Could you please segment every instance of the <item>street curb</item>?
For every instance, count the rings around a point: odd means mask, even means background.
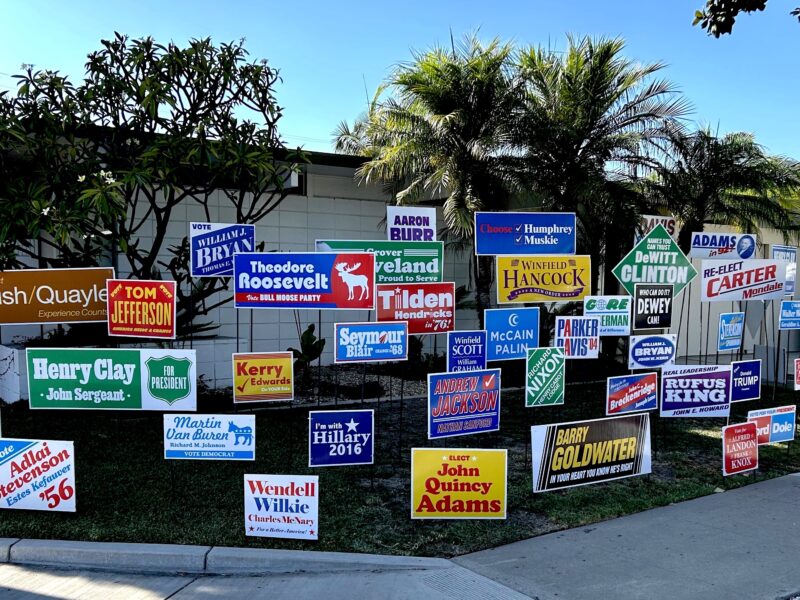
[[[33,540],[0,538],[0,563],[5,563],[106,571],[167,574],[186,573],[205,575],[252,575],[407,570],[428,570],[453,568],[455,564],[445,559],[348,553],[182,545],[48,540]]]
[[[10,547],[9,563],[28,564],[132,572],[185,573],[205,573],[205,557],[211,548],[207,546],[191,546],[160,544],[146,544],[103,542],[88,542],[53,540],[22,540]]]

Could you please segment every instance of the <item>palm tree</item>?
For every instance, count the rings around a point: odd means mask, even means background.
[[[732,133],[719,138],[706,128],[689,134],[679,131],[668,131],[671,150],[665,165],[657,170],[657,176],[646,183],[646,191],[655,204],[663,206],[673,214],[682,225],[678,241],[684,252],[690,251],[692,231],[702,231],[705,223],[715,223],[733,226],[743,231],[758,234],[760,227],[770,227],[783,232],[784,238],[797,237],[798,228],[794,212],[797,208],[797,194],[800,189],[800,169],[797,163],[782,157],[769,156],[749,133]]]
[[[525,150],[516,162],[521,178],[542,194],[545,209],[577,213],[580,251],[592,255],[593,282],[598,283],[604,245],[619,245],[619,238],[605,239],[608,232],[629,229],[631,239],[639,210],[629,193],[619,194],[627,182],[657,166],[656,157],[663,146],[665,126],[675,127],[676,120],[688,113],[689,106],[669,81],[653,78],[665,65],[658,63],[641,65],[623,57],[624,42],[619,39],[569,38],[567,50],[563,53],[534,47],[523,50],[519,56],[519,71],[525,84],[524,109],[515,142]],[[631,221],[623,223],[613,221],[623,216]]]
[[[398,204],[410,204],[425,200],[442,201],[445,224],[452,238],[467,239],[473,235],[473,213],[477,210],[501,210],[507,207],[512,178],[504,156],[509,152],[510,134],[518,96],[510,62],[512,47],[495,40],[485,45],[472,36],[448,49],[438,47],[414,55],[413,61],[397,67],[369,104],[368,111],[351,126],[341,123],[335,133],[336,150],[369,157],[355,175],[364,182],[379,182],[388,186]],[[477,312],[482,327],[484,309],[491,304],[492,262],[490,257],[481,257],[473,264],[475,268]]]

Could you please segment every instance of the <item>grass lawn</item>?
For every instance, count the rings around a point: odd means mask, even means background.
[[[751,483],[753,476],[721,477],[721,419],[653,419],[655,457],[652,475],[537,495],[531,492],[529,425],[601,417],[604,410],[605,385],[568,386],[565,406],[525,410],[521,392],[503,393],[501,431],[431,442],[426,439],[425,402],[421,400],[387,400],[363,406],[376,410],[376,464],[372,466],[308,469],[307,412],[312,406],[264,410],[257,413],[257,450],[255,463],[172,461],[163,460],[162,414],[52,411],[29,411],[24,402],[2,408],[2,422],[4,437],[75,440],[77,514],[4,510],[0,519],[0,537],[14,537],[198,544],[448,556],[479,550],[560,529],[587,524]],[[409,448],[415,447],[509,448],[509,513],[507,521],[412,521],[409,517]],[[320,539],[316,543],[245,537],[243,517],[243,473],[316,474],[320,476]],[[800,471],[800,452],[782,444],[760,448],[761,464],[758,479]],[[795,394],[781,390],[773,403],[770,389],[763,390],[767,400],[735,404],[731,422],[745,421],[747,410],[793,403]],[[203,412],[231,411],[230,402],[218,396],[203,400]]]

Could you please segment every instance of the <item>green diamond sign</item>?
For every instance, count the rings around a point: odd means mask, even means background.
[[[529,348],[527,352],[526,373],[526,407],[557,405],[564,404],[565,376],[565,360],[562,348]]]
[[[659,224],[641,240],[613,269],[613,273],[630,295],[634,294],[634,286],[638,283],[670,284],[674,285],[674,296],[677,296],[692,279],[697,276],[697,272],[685,255],[663,226]]]

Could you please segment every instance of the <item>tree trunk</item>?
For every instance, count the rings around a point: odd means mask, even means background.
[[[491,307],[491,288],[494,276],[494,265],[492,256],[473,256],[473,264],[475,268],[476,308],[479,324],[479,329],[484,329],[484,310]]]

